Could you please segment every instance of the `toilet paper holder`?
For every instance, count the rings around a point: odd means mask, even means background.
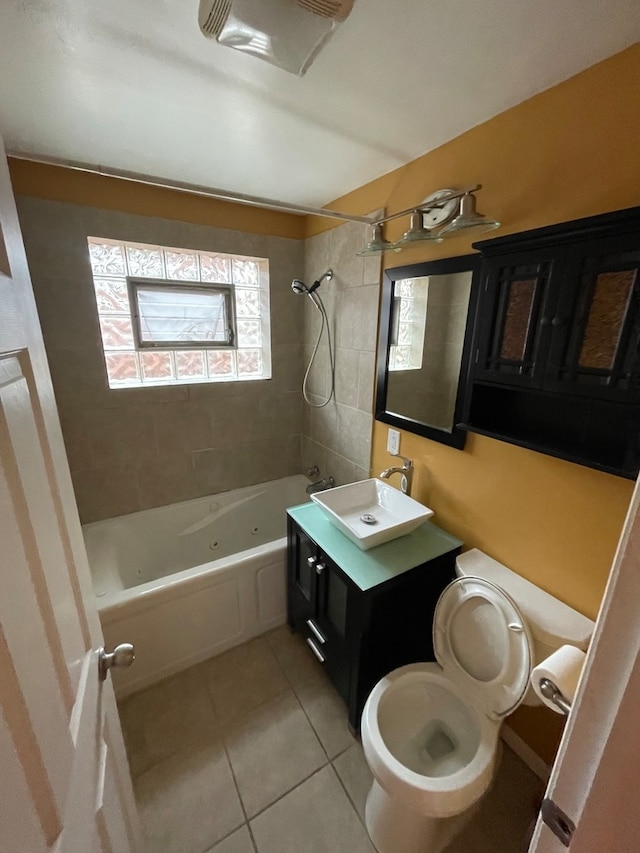
[[[542,678],[539,682],[540,691],[544,697],[551,701],[567,716],[571,710],[571,703],[562,693],[553,681],[547,678]]]

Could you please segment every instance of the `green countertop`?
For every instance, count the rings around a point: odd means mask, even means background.
[[[428,521],[411,533],[366,551],[360,549],[332,524],[317,505],[312,502],[287,509],[289,515],[351,579],[361,590],[366,591],[411,569],[461,546],[462,542]]]

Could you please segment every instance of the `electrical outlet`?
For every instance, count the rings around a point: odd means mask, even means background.
[[[387,446],[387,450],[390,454],[395,456],[399,455],[400,449],[400,432],[397,430],[389,428],[388,431]]]

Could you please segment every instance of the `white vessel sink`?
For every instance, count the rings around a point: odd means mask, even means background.
[[[435,513],[431,510],[377,478],[373,478],[311,494],[311,498],[321,509],[335,526],[361,549],[366,550],[410,533]]]

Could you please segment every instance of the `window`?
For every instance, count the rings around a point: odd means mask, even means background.
[[[235,338],[235,330],[232,319],[232,290],[228,287],[200,286],[188,284],[174,284],[159,280],[129,279],[129,299],[132,311],[134,340],[137,349],[157,347],[192,348],[197,345],[209,348],[219,346],[232,346]]]
[[[399,371],[422,369],[427,310],[427,302],[429,281],[428,277],[413,279],[405,279],[397,282],[394,290],[393,307],[393,324],[389,354],[389,371]]]
[[[221,381],[266,379],[271,377],[268,260],[258,258],[130,243],[90,237],[88,243],[108,380],[111,388]]]

